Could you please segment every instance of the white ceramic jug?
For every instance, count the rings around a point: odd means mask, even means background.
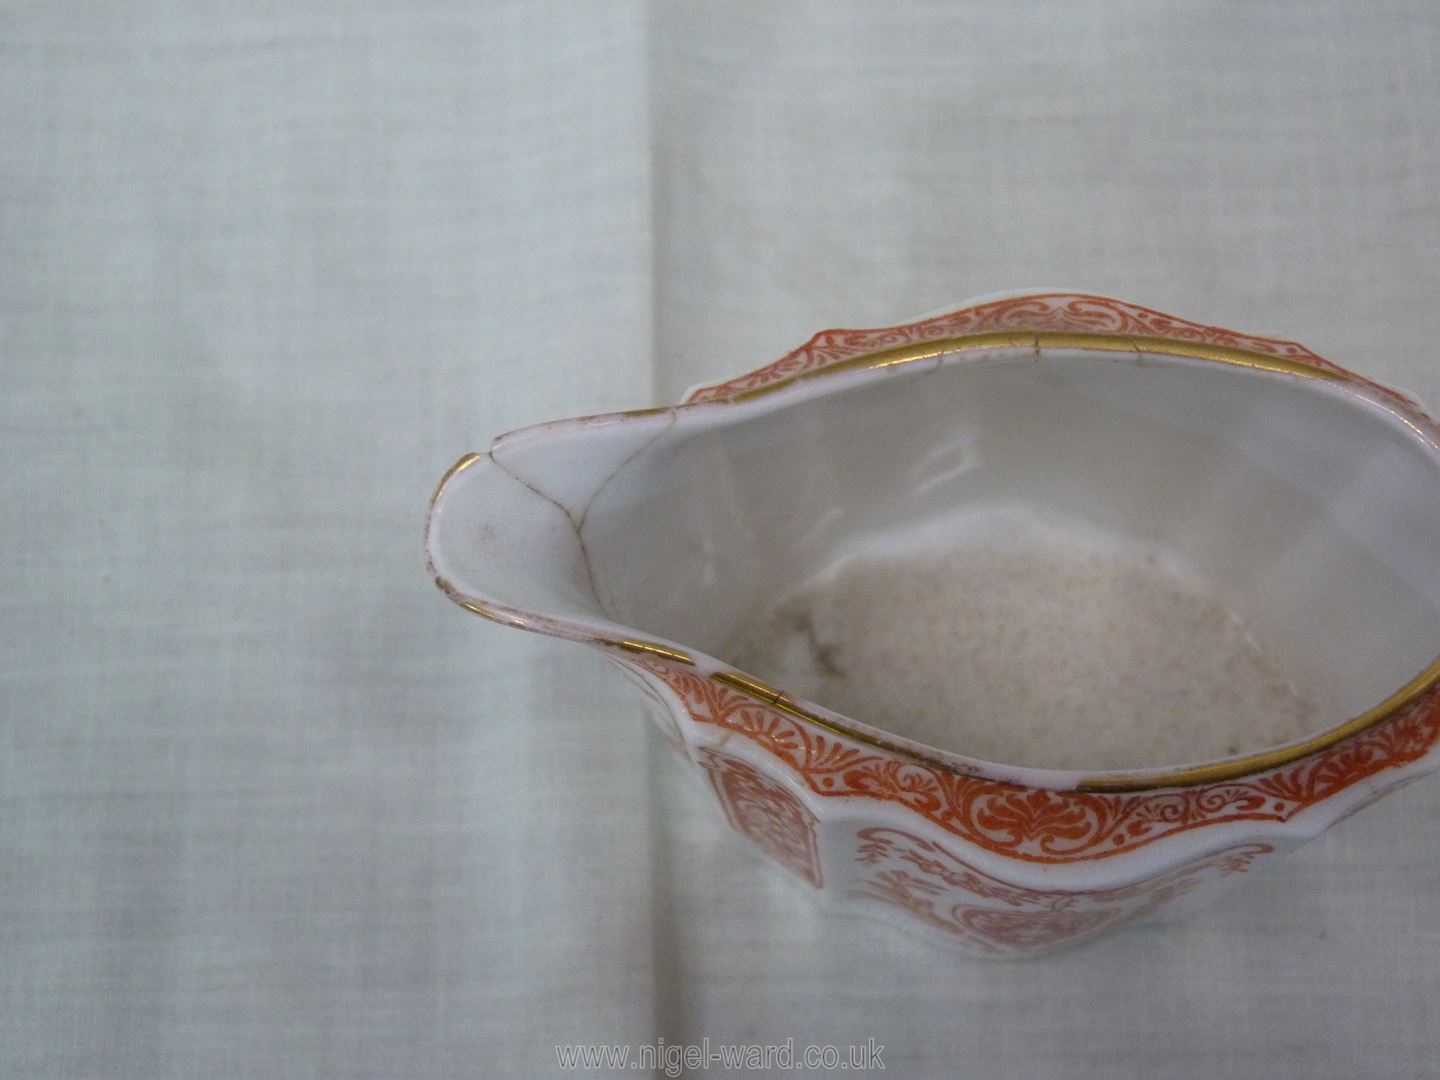
[[[706,777],[732,826],[830,902],[896,916],[978,954],[1013,957],[1057,948],[1158,911],[1298,844],[1440,761],[1440,430],[1412,399],[1341,369],[1296,344],[1207,327],[1111,299],[1074,293],[1026,292],[990,299],[914,324],[869,331],[826,331],[769,367],[691,392],[682,405],[547,423],[502,436],[448,471],[434,498],[425,542],[437,584],[459,606],[502,624],[586,643],[601,650],[641,686],[656,723],[682,757]],[[724,643],[777,596],[852,549],[1000,503],[1066,514],[1177,554],[1226,587],[1328,710],[1325,726],[1300,740],[1228,759],[1166,762],[1121,773],[1027,768],[965,756],[965,745],[925,746],[791,694],[723,661]],[[903,709],[906,687],[885,691]]]

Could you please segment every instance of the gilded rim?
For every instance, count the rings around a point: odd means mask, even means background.
[[[1089,351],[1161,355],[1214,361],[1249,369],[1333,381],[1344,381],[1348,377],[1341,371],[1318,367],[1303,361],[1256,352],[1237,347],[1148,336],[1056,331],[1001,331],[943,338],[898,346],[842,360],[718,400],[722,403],[754,400],[788,388],[796,384],[847,371],[877,369],[978,350],[1028,347],[1036,351],[1070,348]]]
[[[1156,355],[1216,362],[1247,369],[1330,382],[1357,382],[1347,371],[1231,346],[1148,336],[1042,330],[985,332],[903,345],[845,359],[722,398],[676,405],[677,410],[742,404],[830,375],[894,367],[979,350],[1032,348],[1038,357],[1042,350],[1064,349]],[[1297,761],[1385,721],[1416,702],[1440,682],[1440,658],[1375,707],[1302,742],[1223,761],[1162,772],[1105,772],[1078,780],[1072,790],[1117,793],[1199,785],[1237,779]],[[738,672],[720,668],[709,678],[833,733],[925,765],[963,772],[956,764],[814,713],[783,691]],[[607,639],[581,627],[582,641],[696,666],[693,656],[668,646],[637,639]],[[545,631],[461,593],[432,569],[438,588],[460,607],[504,626]],[[430,500],[431,512],[451,479],[486,455],[472,452],[459,459],[442,478]],[[667,409],[650,407],[610,414],[618,418],[645,418]],[[1435,447],[1435,440],[1398,413],[1396,417]],[[1005,764],[973,759],[977,766]]]

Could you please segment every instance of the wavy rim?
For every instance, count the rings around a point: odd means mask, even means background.
[[[752,401],[829,375],[894,367],[971,351],[1025,347],[1036,350],[1065,348],[1101,352],[1128,352],[1212,361],[1252,370],[1346,384],[1356,389],[1387,390],[1338,367],[1327,367],[1238,347],[1139,335],[1040,330],[983,332],[902,345],[852,357],[724,397],[682,403],[674,409],[712,408]],[[1161,772],[1126,770],[1101,771],[1076,781],[1073,790],[1090,792],[1123,792],[1192,786],[1238,779],[1300,760],[1381,723],[1415,703],[1440,682],[1440,658],[1375,706],[1304,741],[1225,760]],[[883,737],[816,714],[807,702],[732,669],[714,672],[709,678],[831,732],[919,763],[955,770],[956,765]],[[432,577],[445,596],[466,610],[506,626],[546,632],[546,622],[572,631],[561,636],[696,667],[694,656],[670,646],[634,638],[607,639],[571,622],[543,617],[534,625],[460,592],[430,566]],[[429,502],[430,516],[450,480],[486,455],[472,452],[461,457],[442,477]],[[1409,418],[1387,406],[1387,411],[1435,448],[1436,441]],[[616,420],[654,416],[656,407],[605,414]],[[1009,768],[1002,762],[968,759],[978,764]]]

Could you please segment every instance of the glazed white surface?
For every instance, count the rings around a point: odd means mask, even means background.
[[[444,467],[497,432],[560,416],[677,400],[685,387],[765,361],[829,324],[882,325],[997,287],[1058,280],[1244,330],[1281,333],[1440,406],[1440,209],[1436,203],[1440,33],[1428,4],[1118,5],[626,5],[177,5],[7,4],[0,67],[0,436],[6,528],[0,531],[0,793],[0,1075],[130,1080],[552,1076],[555,1042],[883,1042],[888,1076],[1422,1078],[1440,1058],[1440,783],[1424,780],[1366,810],[1182,925],[1129,932],[1033,965],[972,964],[870,920],[827,917],[733,837],[639,716],[637,692],[588,650],[488,625],[445,602],[427,582],[418,545],[425,500]]]
[[[437,501],[426,544],[436,573],[463,595],[564,634],[649,639],[734,664],[740,646],[743,670],[867,725],[980,761],[1057,768],[1159,768],[1224,757],[1227,744],[1257,750],[1337,725],[1385,700],[1434,661],[1440,631],[1440,452],[1378,393],[1354,385],[1156,355],[1002,349],[807,380],[753,401],[682,406],[654,413],[552,422],[504,436],[487,455],[449,480]],[[933,719],[946,705],[900,679],[901,665],[845,673],[872,688],[848,700],[885,702],[884,711],[857,710],[776,678],[777,664],[737,644],[774,604],[859,550],[896,564],[925,549],[943,552],[965,544],[973,522],[1000,514],[1065,523],[1076,536],[1099,535],[1170,560],[1263,643],[1266,664],[1315,706],[1313,719],[1261,742],[1178,702],[1195,688],[1200,666],[1169,664],[1127,676],[1147,683],[1133,746],[1170,747],[1170,755],[1135,760],[1136,751],[1090,738],[1078,720],[1041,734],[1003,758],[977,749],[1005,745],[986,733],[1025,724],[1017,700],[977,702],[958,692],[950,731]],[[892,650],[933,653],[967,608],[959,601],[887,625]],[[1062,715],[1108,717],[1105,693],[1122,713],[1132,698],[1086,676],[1079,660],[1065,680],[1085,704]],[[1110,635],[1122,653],[1128,637],[1182,632],[1133,621]],[[1186,739],[1185,729],[1203,723],[1214,737]],[[911,708],[932,717],[918,727],[903,716]],[[963,627],[982,638],[1000,628]],[[1078,758],[1088,740],[1099,757]]]

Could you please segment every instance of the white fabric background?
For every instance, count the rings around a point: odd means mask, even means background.
[[[1046,961],[1017,965],[964,962],[872,922],[826,918],[745,850],[647,732],[633,691],[585,650],[492,627],[447,605],[423,576],[418,538],[426,497],[446,465],[501,430],[560,416],[672,400],[687,384],[759,365],[826,324],[884,324],[981,292],[1032,284],[1076,285],[1242,329],[1279,332],[1440,404],[1439,16],[1431,3],[790,4],[14,3],[0,11],[0,1077],[27,1078],[455,1078],[552,1075],[555,1042],[881,1042],[893,1076],[1440,1076],[1440,783],[1420,783],[1339,828],[1184,926],[1133,931]]]

